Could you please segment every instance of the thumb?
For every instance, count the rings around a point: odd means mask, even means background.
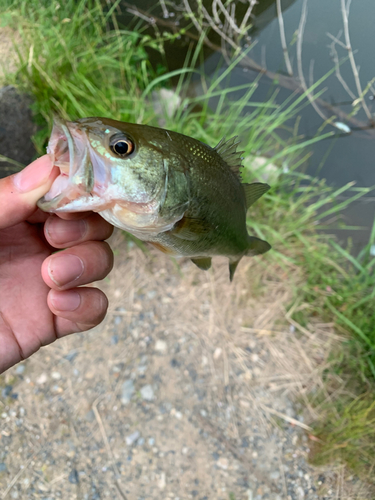
[[[47,193],[58,174],[58,168],[54,168],[52,160],[48,155],[44,155],[36,160],[18,173],[7,177],[0,180],[0,229],[10,227],[30,217],[37,209],[36,203],[43,195]]]

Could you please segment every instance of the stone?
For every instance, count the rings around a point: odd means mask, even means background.
[[[78,473],[76,469],[72,469],[72,470],[69,475],[68,479],[71,484],[78,484],[79,482],[79,477]]]
[[[144,386],[143,386],[140,391],[142,398],[147,401],[152,401],[154,398],[154,391],[151,385],[149,384]]]
[[[130,446],[134,444],[140,437],[140,432],[138,431],[134,431],[132,434],[128,435],[125,439],[127,445]]]
[[[135,390],[134,383],[132,379],[129,379],[124,381],[121,388],[121,403],[124,405],[128,404],[131,400],[132,397],[135,392]]]
[[[155,344],[155,350],[160,353],[163,354],[167,351],[167,344],[164,340],[158,339]]]

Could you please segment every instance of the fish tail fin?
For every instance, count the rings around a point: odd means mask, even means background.
[[[249,236],[248,243],[249,241],[249,246],[246,252],[245,253],[246,256],[252,256],[259,255],[265,253],[271,249],[271,245],[267,242],[258,238],[253,236]]]

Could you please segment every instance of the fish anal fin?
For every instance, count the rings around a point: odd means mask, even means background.
[[[267,242],[256,237],[250,236],[249,237],[249,247],[245,254],[245,255],[249,256],[253,256],[263,254],[270,250],[272,248],[271,245]]]
[[[241,258],[236,261],[232,262],[229,263],[229,265],[230,281],[232,282],[234,275],[234,274],[241,259]]]
[[[255,182],[256,183],[246,184],[242,184],[243,187],[245,192],[246,202],[246,207],[248,208],[254,203],[266,192],[270,189],[269,185],[265,183]]]
[[[196,266],[202,270],[208,270],[211,266],[212,261],[211,257],[199,257],[197,258],[191,258],[191,260]]]
[[[242,155],[245,151],[237,151],[237,147],[240,142],[237,136],[235,136],[227,140],[224,138],[213,148],[227,164],[230,168],[236,175],[236,176],[240,177],[240,169],[242,166]]]
[[[177,222],[171,231],[173,235],[181,239],[190,241],[194,241],[198,240],[201,236],[209,231],[210,227],[205,220],[185,216]]]

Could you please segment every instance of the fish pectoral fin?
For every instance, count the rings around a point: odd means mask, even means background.
[[[202,270],[208,270],[211,266],[212,261],[211,257],[200,257],[198,258],[191,258],[191,260],[196,266]]]
[[[249,237],[249,245],[248,249],[245,254],[247,256],[252,256],[259,255],[265,253],[272,248],[271,245],[267,242],[256,237],[250,236]]]
[[[246,184],[242,184],[243,187],[245,192],[246,202],[246,207],[248,208],[254,203],[266,192],[270,189],[269,185],[265,183],[255,182],[256,183]]]
[[[177,222],[171,231],[173,235],[181,239],[191,241],[195,241],[199,239],[202,235],[206,233],[210,230],[210,226],[202,219],[191,218],[185,216]]]

